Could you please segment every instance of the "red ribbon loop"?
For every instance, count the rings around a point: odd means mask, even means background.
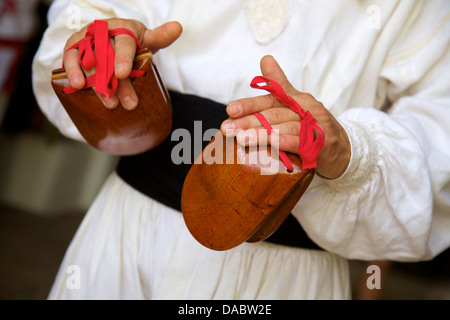
[[[95,20],[93,24],[89,25],[84,38],[79,41],[66,50],[79,49],[79,63],[85,70],[89,70],[95,67],[95,75],[88,77],[84,89],[95,86],[96,92],[103,95],[107,98],[112,97],[116,92],[118,84],[118,80],[115,74],[115,54],[112,43],[110,38],[122,34],[126,34],[132,37],[136,42],[138,49],[142,49],[141,45],[134,33],[127,29],[123,28],[119,28],[108,30],[108,22],[100,20]],[[144,76],[145,72],[141,70],[132,70],[130,77]],[[64,94],[68,94],[78,91],[70,86],[63,90]]]
[[[305,111],[293,98],[287,95],[281,86],[273,80],[261,76],[257,76],[252,81],[250,85],[252,88],[259,89],[263,89],[269,92],[284,105],[288,107],[299,115],[301,125],[299,137],[299,145],[297,151],[302,160],[302,169],[316,168],[317,164],[316,160],[324,145],[325,141],[325,135],[322,129],[317,124],[316,120],[309,111]],[[269,131],[268,127],[264,126],[263,122],[263,126]]]
[[[269,136],[274,132],[273,128],[270,125],[266,118],[260,113],[254,113],[255,117],[256,116],[263,126],[267,131]],[[288,171],[292,172],[294,169],[292,164],[285,152],[280,150],[277,150],[278,154],[279,154],[280,158],[286,167]]]

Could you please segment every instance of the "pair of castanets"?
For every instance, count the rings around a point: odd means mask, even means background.
[[[224,137],[219,130],[191,168],[184,182],[182,194],[182,211],[186,225],[194,238],[203,245],[213,250],[227,250],[245,242],[257,242],[265,239],[273,233],[287,217],[313,179],[315,172],[313,165],[305,169],[304,159],[294,154],[284,153],[269,147],[243,147],[238,145],[235,138]],[[51,79],[52,86],[62,105],[85,140],[96,149],[115,155],[130,155],[145,152],[157,146],[168,137],[172,128],[172,108],[168,93],[151,58],[151,54],[148,49],[142,49],[136,38],[138,49],[130,78],[139,100],[139,105],[133,110],[129,111],[120,106],[113,109],[106,109],[98,98],[97,94],[113,94],[117,84],[113,69],[114,59],[110,37],[122,33],[132,34],[126,29],[108,30],[108,22],[96,21],[88,27],[85,38],[74,46],[79,49],[81,65],[87,70],[95,67],[95,75],[87,78],[85,89],[75,90],[70,86],[64,68],[54,70]],[[311,119],[310,133],[316,130],[316,135],[309,141],[299,141],[304,148],[310,148],[311,141],[320,152],[320,141],[317,137],[317,131],[321,131],[315,124],[315,120],[309,113],[305,113],[293,100],[285,95],[276,82],[258,76],[252,85],[256,87],[260,83],[267,83],[261,88],[271,91],[281,101],[299,114],[303,120]],[[308,122],[302,122],[302,130],[308,130]],[[263,123],[264,127],[271,133],[270,124]],[[95,55],[91,50],[95,46]]]

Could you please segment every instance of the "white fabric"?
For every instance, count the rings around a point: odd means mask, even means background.
[[[84,219],[67,253],[49,298],[54,299],[256,299],[348,299],[350,295],[348,268],[346,260],[330,253],[314,250],[300,250],[267,243],[245,244],[231,250],[220,252],[207,249],[195,241],[186,228],[181,214],[151,199],[144,197],[122,181],[116,174],[112,174]],[[74,272],[72,266],[76,266],[79,273]],[[73,278],[79,275],[79,283]]]
[[[430,260],[450,245],[450,97],[448,76],[450,65],[450,3],[444,0],[406,1],[288,1],[290,16],[288,25],[272,41],[258,42],[251,28],[258,24],[245,14],[244,1],[173,0],[169,1],[149,1],[145,0],[123,1],[55,0],[49,15],[50,26],[45,35],[33,65],[33,83],[38,103],[49,118],[66,136],[83,140],[52,92],[48,79],[52,68],[60,67],[63,48],[66,40],[73,31],[66,27],[68,6],[77,6],[83,13],[80,23],[85,24],[96,18],[117,17],[138,19],[151,28],[170,20],[179,20],[184,28],[183,35],[171,46],[158,52],[154,58],[168,88],[179,92],[199,95],[225,104],[239,98],[262,94],[249,87],[250,79],[260,74],[259,63],[261,57],[269,53],[276,58],[292,83],[299,90],[311,93],[335,115],[348,133],[352,147],[351,163],[342,177],[336,180],[315,179],[293,212],[311,238],[328,251],[346,258],[359,259],[391,259],[401,261]],[[110,259],[116,259],[115,268],[119,268],[127,259],[117,251],[124,246],[137,250],[128,244],[129,238],[123,234],[115,248],[108,247]],[[87,231],[89,221],[113,214],[118,209],[110,207],[113,212],[104,213],[104,206],[96,204],[91,210],[84,225]],[[127,275],[127,281],[145,281],[156,274],[155,267]],[[251,256],[259,250],[276,250],[266,243],[237,249]],[[179,261],[172,253],[172,247],[163,243],[161,259]],[[97,235],[92,231],[77,235],[74,241],[74,255],[80,242]],[[321,282],[314,274],[307,285],[308,290],[321,292]],[[125,220],[117,218],[104,221],[112,228],[123,229]],[[299,254],[331,259],[328,255],[294,249]],[[196,276],[180,275],[179,279],[196,286]],[[126,297],[112,282],[104,289]],[[209,253],[225,262],[229,253]],[[203,297],[220,297],[205,290],[200,293]],[[145,203],[150,201],[143,196],[136,196],[134,201]],[[58,291],[53,297],[66,297],[67,292]],[[234,265],[236,272],[243,267],[237,260]],[[193,263],[194,258],[186,257],[184,264]],[[154,237],[150,232],[144,232],[140,237]],[[98,245],[97,252],[106,252],[104,247]],[[152,241],[145,241],[146,245],[157,247]],[[128,198],[123,198],[123,206],[127,206]],[[296,274],[292,274],[293,283],[298,280]],[[195,264],[198,268],[203,267],[203,261]],[[177,271],[171,271],[174,278],[178,277]],[[341,297],[347,295],[344,285]],[[182,295],[189,296],[183,288]],[[160,228],[159,232],[171,232]],[[233,294],[223,293],[227,298]]]

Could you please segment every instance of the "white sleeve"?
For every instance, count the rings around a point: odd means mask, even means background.
[[[343,176],[336,180],[326,180],[317,176],[294,210],[295,215],[311,238],[319,245],[325,249],[351,259],[369,260],[382,259],[401,261],[415,261],[431,259],[450,246],[450,91],[448,75],[450,71],[450,13],[431,32],[432,37],[420,42],[411,50],[406,49],[388,58],[381,72],[380,80],[386,84],[388,96],[393,103],[387,112],[371,109],[350,109],[339,116],[339,120],[347,132],[351,142],[352,152],[351,162]]]
[[[116,17],[138,20],[150,28],[160,24],[164,16],[167,5],[154,5],[161,2],[138,0],[127,1],[113,0],[54,0],[48,12],[48,27],[42,39],[38,50],[34,58],[32,68],[32,78],[33,90],[39,106],[50,122],[60,130],[62,134],[73,139],[84,141],[77,129],[60,103],[51,86],[50,78],[52,70],[60,68],[62,64],[63,50],[67,39],[75,32],[96,19],[104,19]]]

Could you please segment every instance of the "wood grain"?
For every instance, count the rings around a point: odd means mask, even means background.
[[[64,69],[57,69],[53,71],[51,81],[53,88],[61,103],[85,140],[95,148],[107,153],[117,155],[130,155],[145,152],[157,146],[167,138],[172,128],[172,109],[169,96],[156,68],[152,63],[151,54],[147,48],[136,53],[133,69],[146,71],[145,76],[130,79],[139,99],[139,104],[134,110],[128,111],[120,105],[113,109],[105,108],[92,88],[82,90],[69,94],[63,94],[63,88],[70,86]]]
[[[238,145],[235,139],[224,137],[219,131],[192,166],[183,185],[182,196],[182,211],[187,227],[195,239],[203,245],[213,250],[226,250],[234,247],[244,242],[255,242],[263,240],[272,234],[287,217],[313,179],[316,170],[301,170],[301,160],[297,155],[288,154],[289,159],[293,163],[294,171],[289,173],[283,163],[279,160],[276,152],[266,147],[244,148]]]

